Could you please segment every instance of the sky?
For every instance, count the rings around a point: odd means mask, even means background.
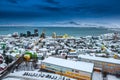
[[[36,25],[40,26],[45,25],[65,25],[86,26],[94,26],[98,25],[105,26],[103,25],[111,26],[115,26],[119,27],[120,23],[120,0],[0,0],[0,25]]]

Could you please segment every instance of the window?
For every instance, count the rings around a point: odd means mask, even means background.
[[[79,71],[77,70],[75,70],[75,73],[79,73]]]

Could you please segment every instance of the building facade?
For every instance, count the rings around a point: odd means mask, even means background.
[[[57,58],[51,57],[46,58],[48,59],[43,60],[41,67],[41,69],[56,73],[57,74],[58,74],[69,77],[79,80],[92,80],[92,77],[94,64],[90,63],[83,62],[79,62],[68,60]]]
[[[97,69],[100,71],[107,72],[107,73],[116,74],[120,72],[120,60],[115,59],[111,58],[106,58],[91,56],[83,55],[79,55],[79,57],[78,57],[80,61],[88,62],[93,63],[94,63],[94,70],[98,70]]]

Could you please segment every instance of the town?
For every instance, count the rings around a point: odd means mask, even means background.
[[[69,34],[59,35],[58,36],[56,32],[51,33],[51,36],[47,36],[44,30],[43,31],[39,36],[38,31],[39,30],[35,29],[34,30],[34,34],[29,31],[25,33],[21,33],[19,34],[16,32],[12,34],[4,35],[0,35],[0,79],[5,80],[11,79],[12,80],[29,80],[27,79],[34,80],[84,80],[119,80],[120,78],[120,34],[118,33],[110,33],[97,36],[90,36],[78,37],[70,36]]]

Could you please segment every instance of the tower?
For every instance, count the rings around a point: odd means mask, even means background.
[[[29,31],[27,31],[27,37],[30,37],[31,36],[31,32]]]
[[[38,34],[38,29],[34,29],[34,36],[36,36],[37,38]]]

